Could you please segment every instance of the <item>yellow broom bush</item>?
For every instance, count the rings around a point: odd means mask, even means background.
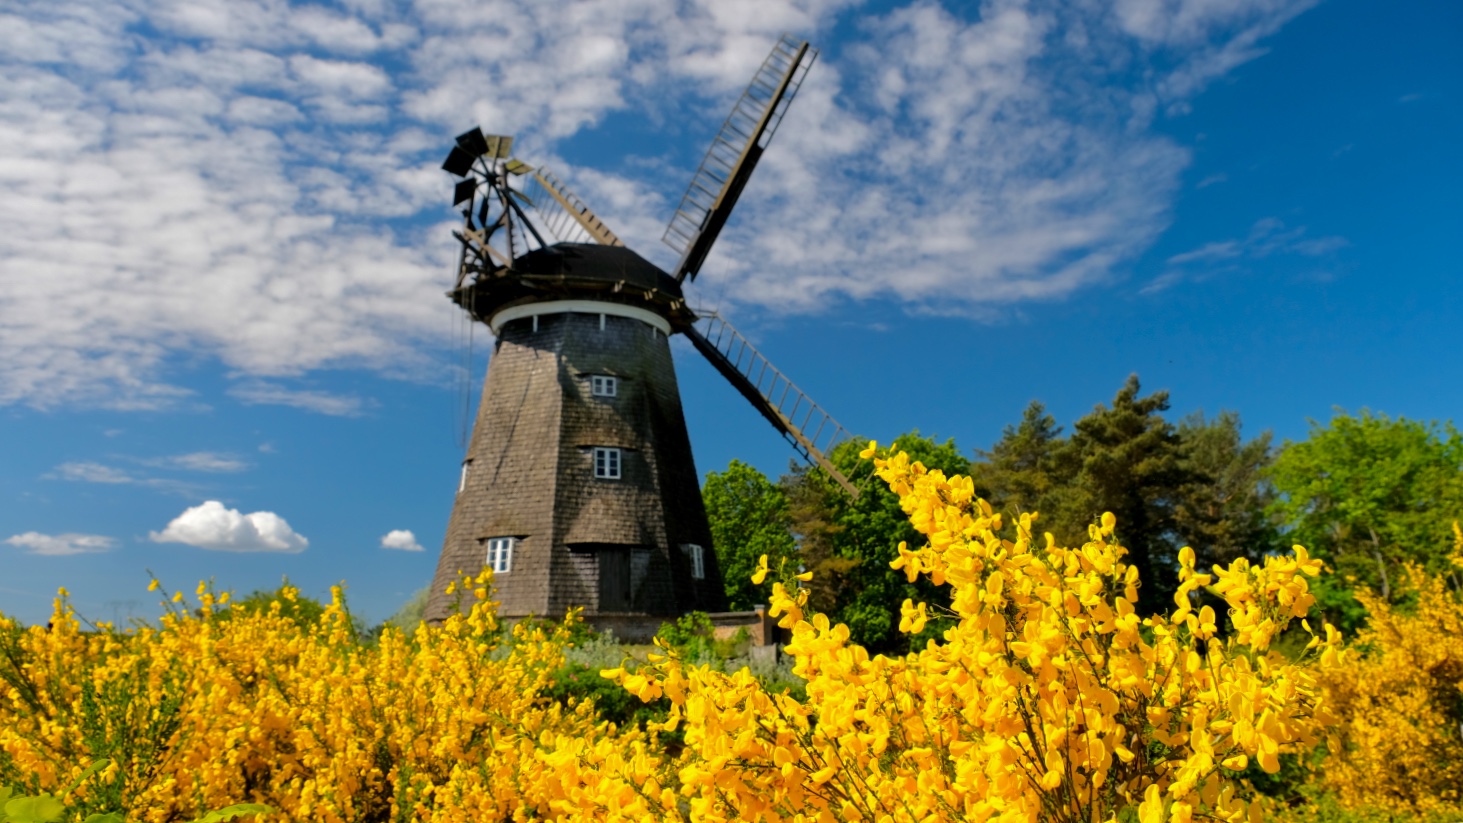
[[[1416,564],[1406,565],[1406,576],[1417,597],[1406,609],[1390,604],[1370,591],[1356,595],[1368,612],[1368,624],[1354,642],[1363,653],[1348,666],[1327,672],[1321,682],[1343,721],[1339,728],[1340,746],[1323,765],[1319,780],[1344,806],[1463,818],[1463,593],[1450,590],[1444,578],[1426,575]],[[1454,566],[1463,570],[1463,534],[1455,524]]]
[[[357,642],[338,588],[319,622],[302,627],[282,614],[279,601],[266,613],[223,616],[227,598],[199,587],[196,610],[174,609],[156,629],[83,631],[64,598],[58,598],[51,626],[22,628],[0,617],[0,784],[15,782],[22,793],[53,792],[73,782],[86,763],[110,757],[107,768],[63,799],[81,814],[117,811],[136,821],[188,820],[204,810],[247,800],[276,808],[270,819],[304,821],[491,821],[538,819],[557,815],[566,783],[610,802],[621,787],[601,785],[647,749],[644,734],[599,723],[588,704],[566,708],[538,696],[561,659],[567,626],[551,632],[519,625],[506,637],[498,630],[486,574],[464,586],[472,609],[436,628],[421,627],[410,636],[388,627],[374,649]]]
[[[806,698],[771,693],[746,670],[729,675],[658,654],[649,665],[602,672],[642,699],[668,698],[670,719],[643,731],[601,722],[590,706],[544,699],[575,615],[554,631],[520,624],[505,634],[494,617],[487,573],[465,584],[469,613],[407,635],[388,627],[375,648],[358,642],[338,591],[319,620],[302,627],[280,611],[223,615],[226,597],[200,586],[196,608],[174,610],[156,629],[83,631],[62,598],[50,629],[0,624],[0,777],[31,793],[59,791],[99,756],[112,764],[63,800],[80,811],[124,811],[128,820],[171,821],[244,800],[274,807],[269,819],[300,821],[739,821],[917,823],[960,820],[1077,823],[1253,820],[1260,812],[1239,778],[1251,762],[1274,772],[1280,753],[1314,746],[1335,719],[1317,678],[1340,662],[1338,632],[1321,626],[1302,661],[1273,651],[1272,641],[1313,604],[1307,581],[1321,569],[1305,552],[1201,573],[1185,550],[1174,613],[1162,617],[1136,614],[1137,570],[1125,563],[1111,514],[1103,517],[1080,548],[1064,548],[1036,534],[1034,513],[1008,525],[974,494],[968,478],[946,477],[898,454],[874,460],[928,545],[901,549],[894,570],[947,587],[954,627],[924,649],[900,658],[873,656],[848,641],[848,629],[808,610],[806,576],[779,569],[770,603],[793,639],[786,649],[806,684]],[[1228,634],[1211,607],[1194,608],[1189,595],[1202,587],[1228,602]],[[930,604],[905,602],[900,629],[918,634],[931,616]],[[683,734],[684,745],[662,748],[664,733]],[[763,561],[756,583],[772,573]]]
[[[1263,806],[1247,797],[1240,775],[1252,760],[1274,773],[1280,752],[1315,746],[1333,719],[1316,676],[1340,663],[1339,633],[1328,625],[1312,637],[1305,660],[1293,661],[1270,648],[1272,640],[1314,603],[1306,581],[1321,570],[1302,548],[1254,567],[1242,560],[1211,575],[1196,572],[1192,550],[1183,550],[1176,610],[1168,617],[1136,614],[1138,576],[1112,538],[1117,523],[1106,514],[1081,548],[1063,548],[1034,534],[1035,515],[1022,515],[1007,538],[1000,517],[974,495],[970,479],[927,470],[901,453],[873,462],[929,545],[914,551],[903,545],[893,566],[913,579],[922,574],[950,590],[950,609],[958,623],[925,649],[901,658],[874,657],[848,642],[848,629],[807,611],[806,573],[774,584],[771,609],[791,631],[796,673],[807,679],[806,701],[766,693],[749,675],[686,667],[672,655],[634,673],[619,669],[604,672],[647,700],[664,695],[674,704],[668,725],[685,727],[686,752],[645,783],[667,810],[676,785],[695,821],[929,823],[952,820],[1090,823],[1136,814],[1141,823],[1256,820]],[[1191,609],[1189,594],[1205,586],[1228,602],[1232,631],[1221,639],[1213,608]],[[929,604],[904,603],[901,630],[918,634],[929,617]]]

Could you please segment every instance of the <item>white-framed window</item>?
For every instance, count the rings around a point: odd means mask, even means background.
[[[614,447],[593,447],[594,477],[601,479],[621,479],[621,449]]]
[[[460,493],[465,490],[469,473],[470,467],[472,463],[472,459],[467,459],[462,462],[460,480],[458,492]]]
[[[592,396],[609,397],[613,397],[617,396],[617,378],[613,376],[603,375],[592,375],[590,378]]]
[[[514,537],[497,537],[484,540],[486,551],[486,564],[497,574],[506,574],[512,571],[513,552],[518,539]]]
[[[704,547],[698,544],[682,544],[682,548],[686,553],[690,561],[692,578],[698,580],[705,579],[705,568]]]

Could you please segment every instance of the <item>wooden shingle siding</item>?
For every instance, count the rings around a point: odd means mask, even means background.
[[[427,619],[440,620],[452,611],[453,602],[442,590],[462,571],[475,574],[485,563],[485,539],[518,536],[511,572],[495,580],[501,615],[510,618],[534,615],[558,618],[571,606],[582,606],[591,623],[596,613],[674,616],[690,610],[719,611],[725,606],[720,573],[711,544],[667,338],[634,318],[600,315],[563,313],[529,318],[504,323],[490,361],[467,458],[473,462],[463,490],[457,494],[427,608]],[[611,480],[594,478],[592,450],[595,446],[621,448],[621,478]],[[705,579],[693,581],[688,557],[678,547],[686,542],[705,546]],[[589,375],[617,376],[617,391],[614,397],[593,396]]]

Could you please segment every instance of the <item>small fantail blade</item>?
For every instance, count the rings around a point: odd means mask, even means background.
[[[473,129],[460,135],[456,138],[457,145],[474,157],[479,157],[487,154],[488,146],[486,138],[480,128],[475,126]]]
[[[476,157],[459,147],[454,146],[442,166],[443,169],[458,177],[465,177],[470,172]]]
[[[454,191],[453,207],[465,201],[471,201],[475,194],[477,183],[476,179],[465,179],[456,183]]]

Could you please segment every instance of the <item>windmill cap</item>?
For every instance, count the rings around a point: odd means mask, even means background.
[[[559,243],[549,247],[535,250],[514,259],[514,269],[522,274],[533,275],[555,275],[574,280],[599,281],[624,284],[623,288],[642,291],[657,290],[677,299],[684,297],[680,285],[669,274],[627,247],[573,243]]]
[[[489,318],[506,308],[540,302],[571,300],[588,300],[622,304],[650,311],[665,318],[673,330],[681,331],[695,321],[696,317],[686,306],[681,285],[665,271],[626,247],[572,243],[560,243],[531,251],[515,259],[511,269],[499,269],[497,275],[478,279],[471,286],[449,293],[453,300],[481,319]]]

